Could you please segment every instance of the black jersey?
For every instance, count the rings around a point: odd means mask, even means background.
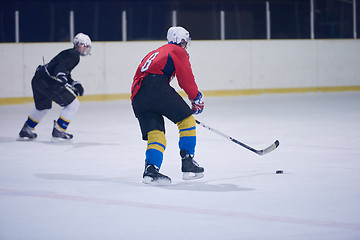
[[[80,53],[76,50],[73,48],[69,49],[67,49],[62,51],[51,60],[46,66],[47,69],[50,75],[55,77],[60,73],[64,73],[68,79],[69,81],[71,78],[71,71],[76,67],[80,60]]]
[[[58,74],[63,75],[65,74],[68,83],[71,85],[75,82],[71,77],[71,71],[76,67],[80,60],[80,55],[78,51],[73,48],[62,51],[57,55],[47,64],[38,67],[34,76],[32,80],[32,86],[35,105],[38,110],[50,109],[53,101],[63,107],[69,105],[75,98],[75,94],[63,85],[66,85],[57,79]]]

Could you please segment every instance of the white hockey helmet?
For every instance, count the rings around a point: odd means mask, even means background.
[[[91,40],[89,36],[83,33],[79,33],[74,37],[73,44],[74,44],[74,48],[78,50],[81,55],[84,56],[89,55],[91,50]],[[80,45],[87,47],[83,50],[79,50],[78,47]]]
[[[188,44],[189,44],[191,40],[189,32],[184,28],[179,26],[177,27],[171,27],[168,29],[167,36],[168,43],[170,43],[182,46],[184,48],[186,48]],[[183,45],[183,46],[181,45],[182,43]]]

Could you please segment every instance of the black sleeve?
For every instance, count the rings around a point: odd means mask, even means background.
[[[69,77],[71,80],[71,76],[70,74],[72,70],[76,67],[80,60],[80,54],[74,49],[68,49],[61,52],[55,57],[52,59],[48,65],[48,68],[51,74],[56,77],[57,77],[59,73],[61,75],[65,74],[69,81]]]

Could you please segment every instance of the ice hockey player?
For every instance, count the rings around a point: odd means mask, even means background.
[[[78,64],[80,60],[80,56],[86,56],[90,54],[91,48],[91,40],[87,34],[79,33],[73,38],[73,48],[63,50],[48,63],[37,67],[35,74],[31,82],[35,107],[30,113],[19,134],[18,140],[33,140],[37,138],[37,135],[34,131],[35,128],[43,118],[52,106],[52,100],[63,108],[58,119],[54,121],[54,126],[52,132],[52,136],[53,140],[68,140],[73,138],[73,135],[66,132],[67,127],[79,109],[80,103],[76,96],[83,96],[84,90],[80,82],[76,81],[71,78],[71,72]]]
[[[166,147],[164,116],[176,124],[179,130],[179,146],[182,163],[181,171],[183,172],[183,180],[195,179],[203,177],[204,168],[199,166],[194,159],[196,140],[196,123],[193,114],[198,114],[202,112],[204,107],[203,94],[199,91],[193,75],[189,60],[189,56],[186,50],[190,40],[190,36],[188,31],[182,27],[170,27],[167,33],[167,37],[168,43],[155,50],[152,51],[145,56],[138,67],[134,76],[131,91],[132,106],[135,115],[138,120],[142,134],[142,139],[147,141],[147,148],[145,154],[145,169],[143,175],[143,183],[157,185],[166,185],[171,183],[171,179],[167,176],[159,172],[161,166],[163,161],[163,153]],[[192,108],[188,105],[180,95],[170,85],[170,81],[176,76],[179,86],[184,90],[191,102]]]

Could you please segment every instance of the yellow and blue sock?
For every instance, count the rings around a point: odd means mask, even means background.
[[[163,159],[163,152],[165,151],[166,147],[166,142],[165,133],[159,130],[154,130],[149,132],[148,133],[148,141],[146,153],[146,163],[155,165],[156,166],[160,169]]]
[[[35,120],[29,116],[28,117],[26,121],[27,125],[32,128],[35,128],[38,124],[40,122]]]
[[[66,131],[67,128],[70,123],[70,121],[65,119],[61,117],[59,117],[57,121],[57,126],[61,129],[59,130]]]
[[[189,154],[194,155],[195,151],[196,141],[196,124],[195,119],[192,115],[177,123],[178,128],[180,137],[179,138],[179,146],[180,150],[185,150],[187,154]]]

